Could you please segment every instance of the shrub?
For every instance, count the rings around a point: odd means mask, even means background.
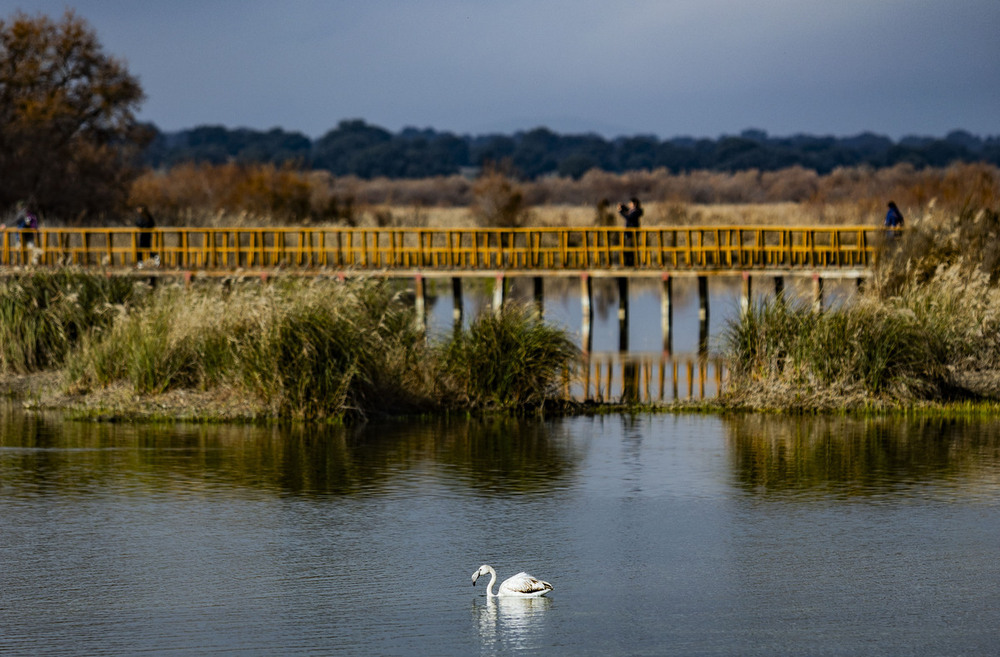
[[[472,210],[473,214],[480,224],[485,227],[514,228],[526,225],[529,215],[523,191],[502,168],[489,166],[485,169],[473,187],[474,202]]]

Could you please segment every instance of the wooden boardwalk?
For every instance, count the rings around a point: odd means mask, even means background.
[[[759,226],[684,226],[632,230],[616,228],[429,229],[421,228],[161,228],[150,231],[150,251],[140,248],[140,231],[128,228],[50,228],[37,230],[34,249],[28,248],[13,229],[0,234],[0,267],[76,267],[107,270],[132,270],[151,254],[159,256],[159,269],[164,272],[192,271],[204,275],[270,272],[305,274],[376,272],[388,276],[515,275],[561,275],[585,272],[595,276],[650,276],[664,272],[702,274],[730,274],[749,270],[784,272],[808,270],[830,273],[866,270],[873,263],[880,230],[869,226],[809,227]]]

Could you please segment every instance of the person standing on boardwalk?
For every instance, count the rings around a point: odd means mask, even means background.
[[[632,197],[629,204],[619,204],[618,208],[619,214],[625,219],[625,228],[630,230],[625,230],[624,239],[623,264],[626,266],[634,266],[635,260],[636,229],[640,228],[640,221],[644,212],[638,198]]]
[[[889,201],[888,206],[888,210],[885,219],[884,224],[886,228],[898,229],[904,227],[904,218],[894,201]]]
[[[18,204],[18,213],[16,223],[16,228],[21,229],[22,240],[29,248],[33,248],[36,242],[37,235],[38,221],[37,215],[31,205],[22,202]]]
[[[155,226],[155,220],[147,207],[143,205],[139,205],[136,209],[134,225],[141,230],[138,236],[138,252],[139,266],[141,267],[144,260],[153,257],[151,250],[153,233],[151,231]],[[158,264],[158,255],[154,259],[154,264]]]
[[[888,206],[888,210],[885,217],[884,224],[886,229],[885,234],[885,244],[894,244],[899,232],[904,227],[904,216],[893,201],[889,201]]]

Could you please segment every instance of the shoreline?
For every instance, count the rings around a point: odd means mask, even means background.
[[[0,374],[0,396],[30,412],[61,412],[70,420],[114,423],[121,422],[145,424],[168,423],[232,424],[327,423],[364,423],[367,419],[306,420],[288,417],[234,388],[217,388],[210,390],[176,389],[163,393],[148,395],[139,394],[124,383],[82,393],[74,393],[64,390],[64,371],[52,370],[30,374]],[[993,372],[988,378],[989,395],[946,401],[922,401],[903,404],[854,396],[846,397],[819,396],[798,398],[796,403],[779,403],[774,399],[759,398],[753,404],[726,396],[714,399],[633,404],[606,402],[553,400],[531,413],[541,418],[580,415],[671,413],[882,416],[894,415],[921,416],[962,416],[977,415],[1000,416],[1000,372]],[[380,419],[466,415],[508,415],[510,411],[460,411],[446,409],[412,413],[386,413],[375,416]]]

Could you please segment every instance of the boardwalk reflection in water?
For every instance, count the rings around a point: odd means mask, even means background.
[[[674,357],[658,355],[613,352],[585,356],[577,370],[575,377],[564,386],[563,396],[577,401],[650,403],[713,399],[722,393],[727,372],[722,358],[695,355]]]

